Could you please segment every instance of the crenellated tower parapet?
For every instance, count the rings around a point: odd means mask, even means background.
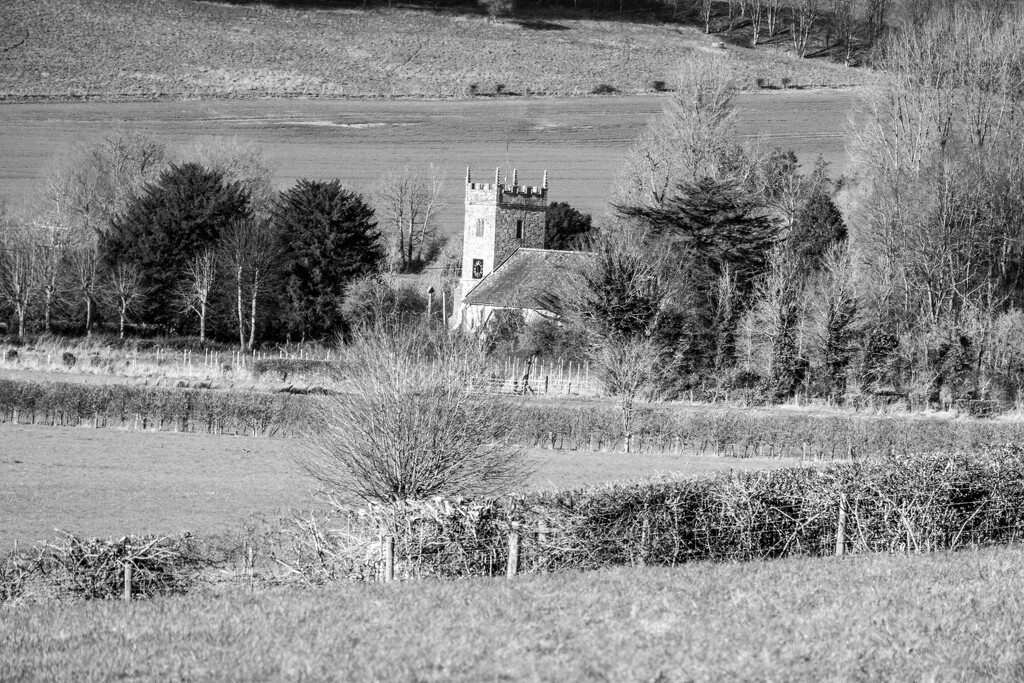
[[[541,185],[520,185],[517,170],[513,170],[511,182],[500,177],[500,169],[496,170],[493,182],[479,183],[473,181],[471,169],[467,168],[461,293],[463,297],[482,279],[492,272],[504,259],[519,247],[544,248],[545,219],[548,200],[548,174],[545,170]]]

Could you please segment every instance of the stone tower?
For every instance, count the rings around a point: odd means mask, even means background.
[[[547,205],[548,178],[545,170],[541,186],[519,186],[517,172],[513,171],[511,184],[500,181],[500,169],[496,171],[493,184],[472,182],[471,169],[467,168],[466,183],[465,218],[461,279],[460,301],[480,280],[488,275],[508,256],[519,247],[544,248],[545,216]]]

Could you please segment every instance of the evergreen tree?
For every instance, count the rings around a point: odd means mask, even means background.
[[[545,219],[545,248],[561,250],[577,250],[581,248],[581,243],[591,232],[593,228],[591,215],[582,213],[565,202],[554,202],[547,207]]]
[[[846,241],[847,237],[847,228],[842,216],[827,192],[817,191],[812,194],[803,205],[798,213],[792,229],[786,240],[788,249],[808,270],[816,270],[820,268],[823,256],[836,245]]]
[[[138,269],[142,291],[146,293],[146,309],[140,312],[141,321],[177,328],[181,323],[182,315],[175,303],[175,295],[188,263],[195,255],[214,249],[221,234],[232,221],[249,216],[249,195],[238,183],[225,183],[222,174],[192,163],[172,166],[161,174],[156,181],[146,186],[141,194],[129,203],[125,212],[112,220],[109,229],[102,232],[99,241],[100,252],[109,268],[117,264]]]
[[[275,208],[274,217],[278,232],[283,238],[283,268],[286,284],[285,303],[288,331],[304,339],[322,337],[339,328],[343,321],[342,306],[349,283],[358,277],[376,271],[385,257],[374,219],[374,213],[361,196],[343,188],[338,180],[318,181],[300,179],[295,186],[282,193]]]
[[[736,277],[740,290],[745,291],[751,280],[765,271],[769,252],[777,237],[777,226],[761,211],[759,206],[733,181],[704,177],[696,182],[679,184],[675,195],[659,207],[618,208],[624,214],[641,218],[648,224],[654,237],[663,239],[671,249],[690,251],[707,268],[712,276],[717,277],[728,271]]]

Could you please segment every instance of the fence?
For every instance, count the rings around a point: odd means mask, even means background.
[[[544,362],[536,362],[532,360],[508,359],[503,363],[493,366],[489,374],[473,380],[473,389],[492,393],[501,393],[530,396],[597,396],[600,392],[600,383],[592,376],[589,364],[560,361]]]

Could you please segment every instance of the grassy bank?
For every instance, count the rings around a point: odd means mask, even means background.
[[[496,23],[471,8],[457,12],[404,9],[331,8],[330,3],[313,3],[293,8],[274,3],[241,5],[177,0],[39,0],[29,3],[6,3],[0,41],[7,62],[0,72],[0,97],[15,99],[254,97],[458,97],[505,94],[585,95],[604,84],[619,92],[654,92],[654,80],[664,81],[681,58],[720,40],[691,27],[623,21],[621,16],[598,19],[551,19],[529,15]],[[863,72],[817,61],[790,59],[775,51],[729,48],[728,52],[751,84],[758,76],[778,85],[784,77],[796,87],[854,85],[868,78]]]
[[[417,681],[535,680],[654,681],[713,680],[1019,680],[1024,673],[1024,593],[1024,549],[1017,547],[952,554],[811,559],[735,564],[698,564],[677,568],[621,568],[607,571],[454,582],[429,581],[386,585],[336,585],[325,589],[190,595],[127,605],[116,602],[0,608],[0,678],[7,680],[287,680],[310,679]]]

